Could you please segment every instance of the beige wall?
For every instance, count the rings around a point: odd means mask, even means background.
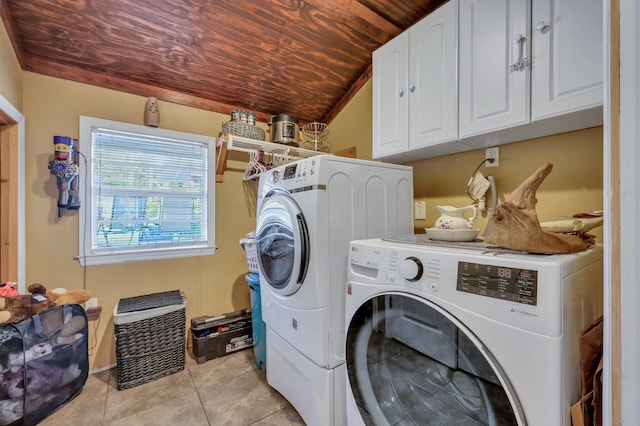
[[[524,180],[546,162],[553,163],[553,169],[540,186],[536,194],[537,201],[536,210],[540,221],[552,220],[583,212],[589,212],[603,209],[603,185],[602,126],[574,132],[500,146],[499,166],[491,168],[480,167],[484,176],[492,175],[495,179],[500,202]],[[424,232],[423,227],[431,227],[440,215],[436,208],[437,205],[465,206],[472,203],[466,194],[466,184],[476,168],[485,157],[485,149],[442,157],[408,163],[414,167],[415,198],[425,200],[427,204],[427,220],[415,221],[416,232]],[[483,230],[487,222],[486,213],[475,222],[475,228]],[[590,232],[602,243],[602,226]]]
[[[22,72],[4,25],[0,19],[0,95],[6,99],[10,104],[18,110],[22,111],[23,104],[22,93],[23,86],[22,77]]]
[[[370,81],[364,85],[335,119],[330,124],[329,140],[331,151],[339,151],[353,146],[357,147],[357,158],[370,160],[372,155],[372,85]]]
[[[62,218],[57,217],[55,180],[49,173],[47,165],[53,154],[52,137],[56,135],[78,137],[79,116],[82,115],[137,124],[142,124],[143,111],[146,98],[26,72],[24,76],[24,99],[26,122],[26,197],[27,283],[40,282],[50,289],[57,287],[71,288],[85,288],[98,298],[103,310],[96,335],[97,346],[92,349],[91,369],[98,368],[115,363],[112,310],[120,298],[176,289],[183,290],[187,298],[187,321],[198,315],[215,315],[250,307],[250,293],[244,277],[248,271],[244,254],[238,240],[255,227],[255,188],[243,186],[242,176],[246,162],[246,153],[231,153],[223,183],[216,184],[216,243],[219,248],[214,256],[110,265],[82,268],[75,258],[78,254],[78,216],[87,212],[83,209],[65,212]],[[228,121],[228,116],[160,101],[160,128],[217,136],[223,121]]]

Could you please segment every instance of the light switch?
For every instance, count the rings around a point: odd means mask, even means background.
[[[426,202],[424,201],[415,201],[414,210],[414,214],[415,220],[426,220]]]

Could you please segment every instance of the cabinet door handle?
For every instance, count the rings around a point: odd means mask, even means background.
[[[400,89],[398,93],[399,95],[399,97],[403,97],[404,95],[404,90],[402,89]]]
[[[410,88],[410,92],[413,93],[415,92],[415,85],[411,84],[409,90]]]
[[[518,46],[518,58],[516,62],[512,64],[510,68],[511,72],[518,71],[523,71],[530,68],[530,64],[529,59],[524,53],[524,46],[526,41],[526,37],[521,34],[519,34],[514,37],[515,44],[516,42]]]

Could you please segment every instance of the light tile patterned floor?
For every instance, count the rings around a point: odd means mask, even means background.
[[[46,426],[149,425],[158,426],[179,424],[193,426],[205,425],[244,426],[264,426],[273,425],[284,426],[305,425],[299,415],[281,395],[267,384],[264,372],[257,367],[254,361],[253,352],[249,349],[199,364],[188,355],[185,370],[130,389],[118,391],[116,369],[90,375],[81,394],[40,424]]]

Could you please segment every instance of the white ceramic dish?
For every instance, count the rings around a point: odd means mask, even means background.
[[[443,241],[460,242],[464,242],[475,241],[476,238],[480,230],[474,229],[452,230],[433,228],[425,228],[425,231],[428,237],[433,240]]]

